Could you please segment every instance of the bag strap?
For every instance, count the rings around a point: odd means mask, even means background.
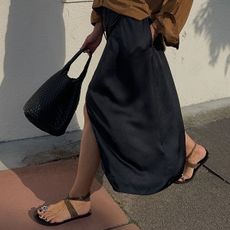
[[[87,48],[82,48],[84,49],[80,49],[66,64],[63,68],[63,71],[68,72],[70,68],[70,67],[73,63],[86,49]],[[92,56],[92,54],[90,53],[87,61],[82,72],[81,72],[80,76],[76,79],[74,80],[83,80],[87,72]]]

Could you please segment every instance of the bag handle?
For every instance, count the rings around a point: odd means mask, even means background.
[[[73,63],[87,48],[82,48],[84,49],[79,49],[79,50],[66,64],[63,68],[63,71],[68,72],[70,68],[70,67]],[[92,56],[91,52],[90,54],[89,52],[89,56],[87,61],[85,65],[83,70],[78,78],[74,80],[83,80],[87,72]]]

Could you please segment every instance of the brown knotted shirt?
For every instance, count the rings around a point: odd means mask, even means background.
[[[93,9],[91,15],[91,24],[95,25],[96,23],[101,21],[101,15],[94,9],[102,6],[106,7],[120,14],[132,17],[136,19],[141,20],[145,18],[150,16],[153,20],[153,26],[162,37],[162,39],[167,46],[171,46],[179,48],[179,35],[187,19],[192,6],[193,0],[94,0],[92,7]]]

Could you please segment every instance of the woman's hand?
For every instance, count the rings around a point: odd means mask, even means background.
[[[103,34],[103,27],[101,22],[98,22],[94,27],[94,28],[93,32],[88,35],[85,40],[81,48],[81,49],[86,48],[86,51],[83,52],[86,52],[89,54],[92,54],[94,52],[101,42]]]

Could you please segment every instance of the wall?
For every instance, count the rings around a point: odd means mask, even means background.
[[[167,54],[177,87],[182,106],[189,105],[230,96],[230,29],[230,20],[227,19],[230,12],[230,2],[227,0],[200,0],[194,2],[190,16],[181,34],[181,45],[179,51],[171,49],[168,49]]]
[[[46,135],[28,122],[24,116],[22,108],[25,102],[38,87],[55,72],[60,69],[67,60],[79,49],[85,38],[92,30],[90,23],[91,1],[74,1],[67,0],[65,4],[60,0],[0,0],[0,13],[1,17],[0,28],[0,142]],[[226,20],[230,12],[230,3],[226,0],[202,0],[195,1],[188,21],[181,34],[180,50],[168,48],[166,52],[174,78],[180,100],[182,106],[194,104],[230,96],[230,72],[229,68],[230,62],[230,21]],[[105,44],[105,39],[100,46],[95,53],[87,76],[83,84],[80,103],[75,115],[67,131],[83,128],[83,107],[87,86],[92,76]],[[87,58],[87,54],[83,54],[70,70],[70,77],[78,76]]]

